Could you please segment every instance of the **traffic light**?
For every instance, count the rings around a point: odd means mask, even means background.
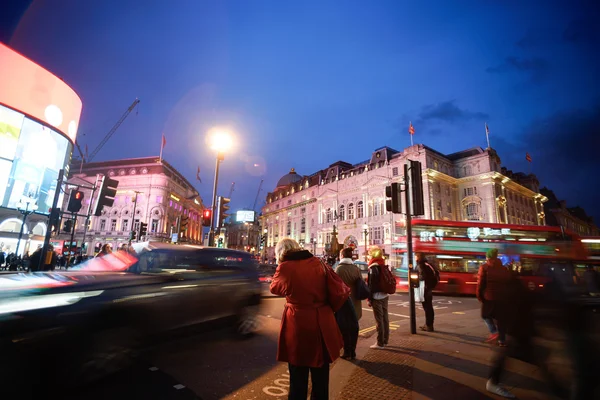
[[[73,220],[71,219],[66,219],[63,225],[63,232],[70,233],[72,229],[73,225]]]
[[[71,190],[69,202],[67,208],[69,212],[75,213],[79,212],[82,207],[82,203],[84,195],[85,194],[81,191],[77,190]]]
[[[61,209],[59,208],[50,208],[50,212],[48,225],[50,228],[51,232],[57,232],[59,227],[60,213]]]
[[[110,207],[114,204],[114,199],[116,195],[119,182],[106,176],[103,176],[100,185],[99,192],[94,208],[94,216],[101,216],[104,206]]]
[[[218,239],[218,243],[217,247],[219,248],[223,248],[224,246],[224,242],[223,237],[219,237]]]
[[[418,161],[409,160],[410,166],[410,181],[412,196],[412,215],[418,216],[425,215],[422,176],[421,163]]]
[[[210,209],[206,209],[203,211],[202,218],[202,226],[209,227],[211,224],[211,220],[212,210]]]
[[[222,196],[219,196],[218,201],[218,218],[216,226],[219,228],[222,226],[224,221],[229,215],[227,212],[230,208],[228,204],[230,203],[230,199]]]
[[[149,224],[141,222],[139,226],[139,233],[138,237],[141,239],[141,237],[146,235],[147,233],[147,225]]]
[[[386,186],[386,210],[393,213],[397,214],[402,212],[401,209],[401,189],[399,183],[393,183],[389,186]]]
[[[131,241],[135,241],[137,237],[137,232],[135,231],[131,231],[130,234],[129,240]]]

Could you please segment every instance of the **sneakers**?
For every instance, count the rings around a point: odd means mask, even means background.
[[[483,342],[490,343],[491,343],[497,340],[499,336],[498,332],[493,334],[489,334],[491,335]]]
[[[486,384],[486,389],[487,391],[506,398],[515,398],[515,397],[512,393],[501,386],[497,384],[492,383],[492,381],[488,380]]]
[[[372,345],[369,347],[372,349],[384,349],[384,346],[379,346],[378,343],[376,343]]]

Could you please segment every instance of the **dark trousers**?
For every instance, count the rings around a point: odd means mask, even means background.
[[[357,328],[346,328],[341,331],[344,343],[344,355],[354,357],[356,356],[356,352],[355,352],[357,344],[359,329]]]
[[[433,302],[432,304],[433,299],[433,295],[431,290],[425,290],[424,295],[424,301],[422,302],[422,306],[425,313],[426,325],[431,328],[433,328],[434,320],[434,315]]]
[[[353,357],[357,353],[355,353],[358,337],[359,329],[359,325],[355,310],[351,298],[335,313],[336,320],[344,341],[344,356]]]
[[[387,344],[389,340],[389,324],[388,305],[389,297],[379,300],[373,299],[371,302],[375,319],[377,332],[377,344],[380,346]]]
[[[306,400],[308,392],[308,377],[310,371],[312,385],[311,400],[328,400],[329,384],[329,363],[325,363],[322,367],[317,368],[300,366],[295,366],[288,363],[290,376],[290,390],[288,400]]]

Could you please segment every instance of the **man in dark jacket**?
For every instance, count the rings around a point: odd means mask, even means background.
[[[336,319],[344,340],[344,353],[342,358],[347,359],[356,359],[356,348],[359,330],[358,320],[362,315],[362,310],[361,301],[357,296],[356,290],[358,281],[362,279],[361,273],[357,266],[353,263],[352,257],[353,251],[351,248],[344,248],[340,253],[340,262],[335,271],[351,290],[351,302],[344,305],[336,314]]]
[[[424,297],[422,302],[422,306],[425,313],[426,324],[419,329],[430,332],[434,331],[433,324],[434,326],[434,311],[432,302],[433,300],[433,294],[432,292],[438,281],[437,278],[435,268],[426,261],[424,254],[418,252],[417,257],[417,261],[420,284],[424,285]]]
[[[368,304],[372,307],[376,323],[377,335],[377,342],[369,347],[373,349],[382,349],[388,344],[389,336],[389,320],[388,307],[389,295],[382,290],[380,281],[381,277],[381,269],[387,267],[383,258],[383,254],[381,249],[377,247],[373,247],[369,252],[370,258],[368,276],[368,284],[371,295]]]

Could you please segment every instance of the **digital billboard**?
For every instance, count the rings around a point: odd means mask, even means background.
[[[236,221],[239,222],[254,222],[255,218],[255,211],[241,210],[236,212]]]
[[[37,202],[39,213],[47,213],[52,204],[57,182],[59,170],[65,168],[71,155],[72,145],[68,139],[58,132],[31,119],[16,111],[0,105],[0,207],[16,208],[19,201],[24,198],[30,198]],[[59,198],[59,204],[63,203]]]
[[[0,44],[0,103],[51,126],[68,137],[74,143],[78,128],[82,107],[82,102],[76,93],[62,80],[34,62],[1,43]]]

